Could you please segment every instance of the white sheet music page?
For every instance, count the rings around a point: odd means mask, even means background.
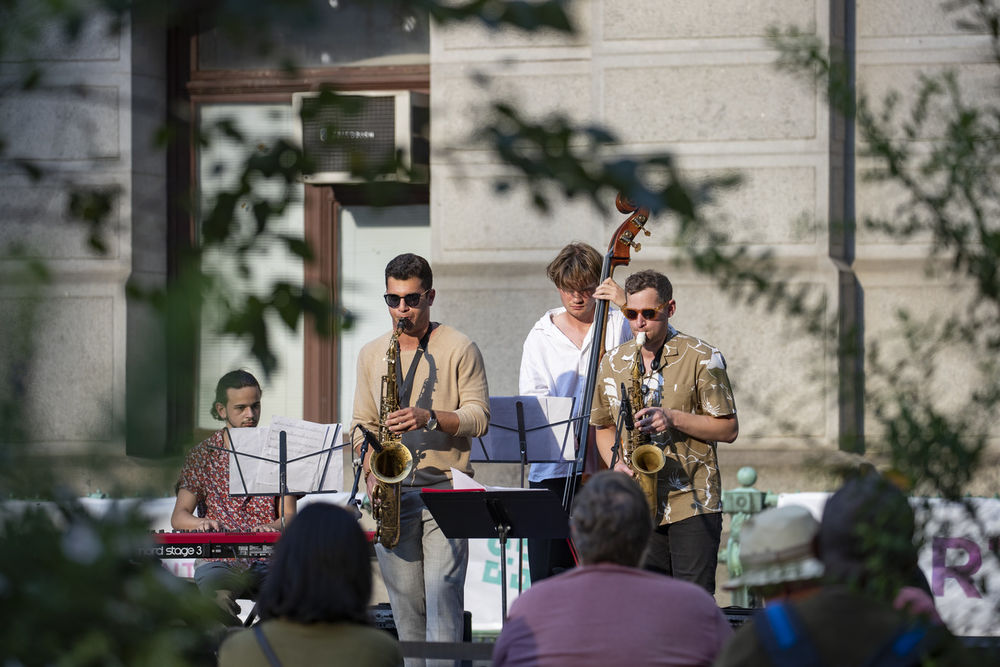
[[[230,488],[230,494],[242,494],[253,493],[262,468],[270,465],[256,457],[261,456],[268,436],[268,426],[259,426],[257,427],[229,428],[228,432],[233,451],[229,452]]]
[[[454,468],[451,468],[453,489],[456,490],[485,490],[484,486],[465,473]]]
[[[247,491],[230,461],[230,493],[277,494],[280,488],[280,432],[286,433],[286,485],[289,493],[301,493],[342,490],[344,469],[342,448],[332,449],[341,445],[341,424],[321,424],[288,417],[274,416],[269,426],[255,429],[235,429],[231,431],[257,431],[253,436],[240,434],[233,442],[248,489]]]
[[[465,473],[451,467],[452,475],[453,490],[475,490],[498,491],[538,491],[535,489],[526,489],[518,487],[486,486],[476,481],[471,477]]]
[[[322,479],[325,490],[339,490],[343,476],[343,456],[339,449],[335,452],[325,451],[340,442],[339,434],[341,429],[340,424],[322,424],[286,417],[274,417],[271,422],[269,434],[263,456],[279,462],[280,438],[281,431],[286,432],[287,484],[290,493],[300,493],[323,490],[318,487]],[[270,477],[261,478],[262,482]],[[275,491],[279,487],[275,482]]]

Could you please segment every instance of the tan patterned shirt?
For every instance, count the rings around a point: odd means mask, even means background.
[[[706,342],[679,332],[672,328],[660,358],[661,367],[656,371],[646,370],[643,380],[646,407],[661,407],[720,417],[735,414],[736,409],[724,359],[720,351]],[[659,474],[657,489],[660,502],[661,525],[680,521],[696,515],[721,511],[721,482],[715,442],[703,442],[673,428],[664,433],[653,437],[653,443],[665,448],[666,464]],[[592,406],[591,423],[598,426],[615,426],[619,417],[621,384],[630,385],[636,344],[632,340],[618,347],[602,360]]]

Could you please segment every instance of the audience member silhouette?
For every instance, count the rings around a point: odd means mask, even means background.
[[[593,476],[576,497],[571,522],[571,535],[583,565],[536,583],[512,604],[510,614],[494,648],[493,665],[497,667],[516,665],[572,665],[576,667],[618,665],[709,665],[732,630],[711,595],[698,585],[637,568],[653,530],[648,505],[637,484],[622,472],[604,471]]]
[[[825,567],[818,556],[818,536],[820,524],[806,507],[796,505],[789,505],[778,508],[768,509],[747,519],[741,529],[739,559],[743,573],[729,580],[724,587],[731,589],[746,586],[760,599],[767,600],[797,598],[805,597],[819,590]]]
[[[398,642],[388,633],[369,625],[367,610],[372,590],[371,565],[366,537],[352,514],[338,506],[314,502],[301,510],[278,543],[257,604],[261,622],[249,629],[236,632],[224,641],[219,652],[219,667],[294,667],[321,664],[327,667],[394,666],[403,664]]]

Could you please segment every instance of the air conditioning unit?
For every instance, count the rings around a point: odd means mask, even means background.
[[[325,96],[317,92],[292,94],[297,139],[306,157],[311,161],[314,171],[302,176],[305,183],[354,183],[365,179],[352,173],[352,167],[375,171],[376,180],[427,182],[429,168],[429,107],[427,94],[410,91],[352,91]],[[412,172],[391,168],[397,151],[401,154],[399,165]]]

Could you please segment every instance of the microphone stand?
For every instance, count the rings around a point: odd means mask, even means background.
[[[360,424],[356,424],[355,429],[360,429],[364,436],[362,445],[359,453],[359,457],[355,467],[355,474],[349,503],[354,506],[356,517],[361,519],[361,500],[357,498],[361,474],[363,470],[364,460],[368,450],[370,442],[376,452],[381,451],[381,447],[374,435]]]
[[[620,401],[621,407],[616,427],[615,443],[610,464],[609,469],[613,470],[616,464],[623,443],[621,437],[623,428],[630,432],[634,430],[635,426],[634,417],[632,413],[632,409],[624,382],[621,382],[621,388]]]

